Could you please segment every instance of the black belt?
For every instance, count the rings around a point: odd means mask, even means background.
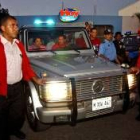
[[[14,87],[19,85],[20,83],[21,85],[21,81],[18,82],[13,84],[8,84],[8,87]]]

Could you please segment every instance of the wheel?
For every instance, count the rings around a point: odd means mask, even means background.
[[[26,113],[28,122],[30,126],[33,130],[34,131],[36,132],[45,130],[50,127],[50,125],[42,123],[38,120],[36,116],[34,111],[32,98],[31,95],[31,91],[29,86],[26,86]]]

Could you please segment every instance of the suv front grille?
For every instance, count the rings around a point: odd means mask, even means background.
[[[87,100],[92,98],[96,98],[104,96],[111,95],[119,94],[123,92],[122,90],[123,88],[122,89],[123,83],[123,76],[114,76],[110,77],[106,77],[90,79],[85,79],[80,81],[76,81],[76,86],[77,100],[84,100],[88,99]],[[102,81],[102,86],[103,86],[102,90],[100,90],[101,88],[96,86],[95,89],[97,90],[93,90],[95,83],[101,83]],[[101,84],[100,85],[101,87]],[[98,92],[95,92],[96,91]]]

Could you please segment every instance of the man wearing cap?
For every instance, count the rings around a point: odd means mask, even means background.
[[[113,34],[111,30],[109,29],[108,29],[104,31],[104,37],[105,39],[103,43],[102,42],[99,48],[99,53],[98,53],[100,57],[101,57],[107,60],[114,62],[118,64],[120,64],[120,62],[117,57],[115,46],[113,42],[112,43]]]
[[[128,52],[125,51],[125,47],[123,42],[121,40],[123,36],[121,33],[122,32],[116,32],[114,38],[115,40],[113,42],[115,46],[118,60],[122,63],[128,63],[127,55],[125,54]]]

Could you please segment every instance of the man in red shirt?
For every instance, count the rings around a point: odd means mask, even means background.
[[[99,38],[97,38],[97,29],[95,28],[91,28],[90,33],[90,40],[93,46],[95,52],[98,56],[99,47],[101,42]]]
[[[99,38],[97,38],[97,29],[95,28],[91,28],[90,33],[90,38],[92,45],[93,45],[97,47],[99,47],[99,46],[101,42]]]
[[[65,49],[65,48],[67,45],[66,41],[66,37],[64,35],[60,35],[58,38],[58,42],[57,43],[53,45],[52,49],[53,51],[57,50],[61,50]]]
[[[10,139],[9,135],[14,135],[21,139],[25,139],[25,134],[22,132],[20,130],[24,122],[25,111],[24,94],[23,96],[22,79],[23,79],[27,81],[31,80],[38,84],[42,85],[45,81],[42,79],[38,78],[32,69],[30,65],[29,61],[25,52],[23,44],[18,40],[16,38],[18,34],[18,25],[17,21],[14,17],[4,13],[0,13],[0,29],[1,33],[0,38],[0,65],[1,63],[0,70],[0,140],[8,140]]]
[[[136,66],[131,68],[130,71],[130,73],[135,73],[137,76],[137,86],[138,84],[137,88],[138,86],[138,91],[139,97],[140,99],[140,53],[137,60]],[[136,120],[139,121],[140,121],[140,104],[139,102],[139,107],[138,111],[139,111],[138,115],[136,116]]]
[[[136,66],[131,68],[130,71],[132,73],[134,73],[139,74],[140,72],[140,53],[137,60]]]

